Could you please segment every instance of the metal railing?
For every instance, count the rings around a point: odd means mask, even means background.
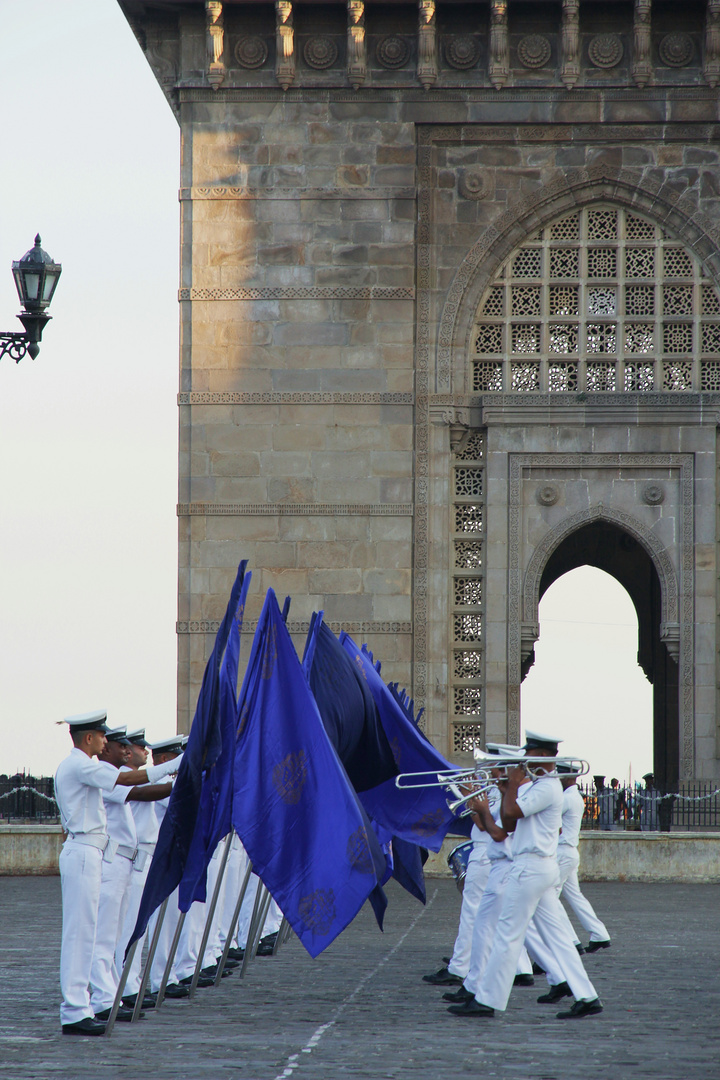
[[[615,788],[606,787],[600,792],[591,784],[578,784],[586,805],[582,823],[582,830],[611,831],[615,830],[638,831],[668,831],[672,830],[701,831],[720,829],[720,789],[717,783],[703,782],[683,783],[680,788],[668,793],[656,788],[646,789],[642,784]]]
[[[12,776],[0,773],[0,822],[33,823],[59,823],[60,819],[57,804],[54,797],[54,782],[52,777],[37,777],[24,773],[18,773]]]

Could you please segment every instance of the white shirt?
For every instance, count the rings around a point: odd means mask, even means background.
[[[517,802],[524,816],[517,821],[512,848],[514,858],[528,854],[550,857],[556,856],[558,840],[562,819],[562,786],[557,778],[544,776],[520,787],[517,794]]]
[[[68,757],[61,762],[55,776],[55,794],[59,807],[64,830],[71,834],[96,833],[105,834],[107,830],[107,819],[102,793],[113,791],[117,777],[117,769],[108,774],[105,764],[90,757],[75,746]]]
[[[133,800],[129,804],[135,823],[138,844],[153,844],[157,841],[158,829],[158,821],[155,809],[156,802]],[[121,771],[131,771],[130,766],[121,766]]]
[[[579,842],[579,835],[583,816],[585,809],[585,803],[582,795],[576,785],[572,785],[563,791],[562,822],[562,831],[559,838],[558,845],[559,849],[563,847],[577,849]]]
[[[134,849],[137,847],[137,835],[134,819],[130,808],[127,804],[127,800],[132,788],[128,786],[117,786],[103,794],[107,818],[107,826],[108,834],[115,843]],[[109,774],[117,778],[119,771],[115,766],[108,762],[98,762]]]

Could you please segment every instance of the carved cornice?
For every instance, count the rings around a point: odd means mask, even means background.
[[[244,301],[267,300],[327,299],[413,300],[415,295],[414,287],[346,286],[326,287],[320,286],[279,287],[273,287],[217,288],[181,288],[178,293],[178,300],[220,301],[235,300]]]
[[[178,405],[295,405],[299,404],[324,406],[331,405],[414,405],[414,397],[413,393],[389,392],[372,392],[368,393],[340,392],[203,392],[180,392],[177,397]]]
[[[387,634],[398,635],[411,635],[413,631],[410,621],[372,621],[342,622],[323,620],[336,635],[343,631],[353,635],[383,635]],[[220,626],[220,620],[183,620],[176,623],[176,634],[216,634]],[[287,625],[290,634],[306,634],[310,626],[310,620],[289,621]],[[254,633],[260,620],[245,618],[243,622],[243,632]]]
[[[717,101],[716,94],[708,87],[691,86],[685,87],[672,85],[645,88],[615,87],[601,90],[585,88],[568,91],[555,87],[542,88],[506,87],[501,90],[477,87],[432,89],[425,91],[416,86],[376,89],[362,88],[357,91],[344,88],[291,88],[284,93],[273,87],[253,89],[220,87],[216,94],[206,87],[181,87],[177,89],[179,103],[247,102],[263,101],[276,103],[283,99],[311,103],[396,103],[401,102],[426,104],[455,102],[467,104],[490,102],[518,103],[525,102],[572,103],[584,101],[594,102],[637,101],[647,102],[690,101]]]
[[[287,188],[277,187],[259,187],[255,188],[219,185],[210,185],[201,187],[181,188],[179,194],[179,201],[220,200],[260,200],[264,201],[326,200],[337,200],[350,201],[358,199],[378,200],[395,199],[415,199],[417,190],[413,187],[363,187],[357,186],[320,188],[308,187]]]
[[[393,504],[388,503],[374,504],[267,503],[256,504],[248,503],[197,503],[181,503],[177,505],[177,516],[266,516],[270,517],[285,516],[305,516],[309,517],[326,516],[360,516],[413,517],[413,503]]]

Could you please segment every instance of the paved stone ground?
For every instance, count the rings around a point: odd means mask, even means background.
[[[242,983],[235,974],[216,989],[199,990],[196,1002],[170,1002],[136,1026],[118,1025],[111,1039],[78,1039],[61,1036],[58,1015],[59,993],[60,892],[58,878],[0,878],[0,1079],[5,1080],[106,1077],[124,1080],[203,1080],[210,1077],[249,1080],[338,1080],[348,1077],[375,1080],[426,1080],[468,1078],[475,1080],[603,1080],[717,1080],[720,1076],[720,985],[717,960],[720,925],[719,887],[609,883],[585,885],[587,894],[615,935],[612,949],[587,958],[587,967],[606,1006],[603,1015],[576,1022],[555,1021],[556,1008],[535,1003],[543,988],[514,990],[508,1011],[492,1020],[461,1020],[446,1013],[440,991],[421,982],[420,976],[436,968],[453,940],[460,899],[451,880],[429,880],[426,909],[392,885],[384,935],[379,933],[366,910],[320,959],[312,962],[294,938],[275,958],[257,960]]]

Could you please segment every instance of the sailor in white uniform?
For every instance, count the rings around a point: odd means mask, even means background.
[[[451,1011],[462,1016],[493,1016],[496,1009],[503,1011],[507,1006],[519,957],[530,920],[534,917],[536,929],[550,951],[555,954],[575,999],[572,1009],[557,1014],[558,1018],[577,1018],[601,1012],[602,1006],[563,923],[556,891],[558,876],[556,853],[561,822],[562,788],[558,779],[543,775],[554,766],[550,762],[546,768],[541,764],[533,766],[537,777],[531,781],[523,767],[511,768],[503,796],[501,818],[504,829],[515,832],[513,843],[513,865],[508,875],[502,908],[491,952],[473,1000],[449,1007]],[[556,757],[558,740],[528,731],[524,750],[531,757]]]
[[[605,925],[597,916],[592,906],[580,889],[578,878],[579,854],[579,837],[585,806],[583,797],[577,787],[577,772],[569,766],[559,765],[557,771],[563,774],[561,781],[563,788],[562,829],[558,844],[557,856],[560,877],[559,881],[561,898],[569,904],[582,926],[591,935],[586,952],[593,952],[610,947],[610,935]],[[568,925],[576,943],[577,938],[568,918]]]
[[[117,787],[134,787],[162,779],[168,769],[148,769],[110,772],[94,758],[103,751],[106,743],[106,710],[98,710],[66,718],[74,745],[72,751],[59,766],[55,778],[55,792],[64,831],[68,833],[59,860],[61,880],[63,916],[60,977],[63,1000],[60,1012],[63,1033],[96,1036],[104,1034],[105,1022],[95,1020],[89,993],[90,972],[95,941],[103,859],[111,859],[112,847],[109,843],[103,793],[113,791]]]

